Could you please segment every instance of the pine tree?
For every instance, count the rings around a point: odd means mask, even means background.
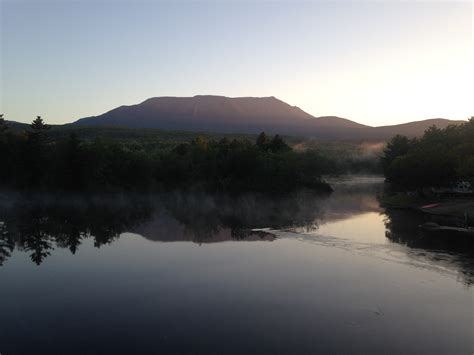
[[[36,189],[41,189],[46,178],[46,174],[48,170],[48,161],[47,152],[48,146],[46,140],[46,132],[50,127],[45,124],[41,116],[39,116],[30,124],[31,130],[27,133],[28,139],[24,156],[24,160],[26,171],[26,182],[29,188]]]
[[[261,132],[257,138],[256,143],[257,147],[261,149],[266,149],[268,143],[268,139],[265,133],[263,132]]]
[[[32,130],[28,132],[28,136],[30,143],[31,143],[38,146],[35,148],[41,149],[43,144],[44,144],[45,136],[46,131],[50,129],[50,126],[46,124],[45,123],[41,117],[42,116],[36,116],[38,117],[34,120],[33,120],[30,126]]]
[[[5,132],[8,128],[8,124],[6,122],[4,118],[4,115],[2,114],[0,114],[0,133],[1,133]]]
[[[286,152],[291,150],[290,146],[287,145],[281,137],[278,134],[273,137],[268,146],[269,146],[269,148],[272,152],[277,153]]]
[[[51,129],[50,128],[50,126],[45,124],[41,116],[37,116],[37,118],[32,122],[31,127],[34,131],[38,132]]]

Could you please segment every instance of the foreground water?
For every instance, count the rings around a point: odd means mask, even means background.
[[[333,182],[334,192],[328,199],[305,192],[274,199],[251,195],[230,198],[176,193],[152,197],[79,198],[57,199],[41,197],[35,200],[3,197],[0,206],[0,354],[192,354],[335,353],[472,354],[474,330],[473,294],[474,256],[471,243],[434,239],[421,235],[417,227],[424,218],[411,212],[383,210],[376,197],[384,185],[379,178],[353,178]]]

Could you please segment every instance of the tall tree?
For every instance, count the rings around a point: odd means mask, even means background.
[[[6,122],[4,118],[4,115],[2,114],[0,114],[0,133],[1,133],[5,132],[8,128],[8,124]]]
[[[268,139],[265,133],[266,132],[261,132],[257,138],[256,140],[256,144],[259,149],[266,149],[268,144]]]
[[[34,120],[33,121],[30,126],[36,132],[42,132],[46,130],[50,129],[50,126],[46,124],[45,123],[41,116],[36,116],[38,117]]]
[[[286,144],[282,138],[277,134],[272,138],[272,139],[268,145],[270,150],[275,153],[280,153],[287,152],[291,150],[290,146]]]
[[[36,145],[35,149],[42,149],[41,145],[44,143],[45,137],[46,132],[50,129],[50,126],[45,123],[41,117],[42,116],[37,116],[37,118],[30,123],[31,131],[28,132],[28,138],[30,142],[34,145]]]
[[[386,173],[388,168],[396,158],[405,155],[410,149],[413,145],[415,143],[408,138],[408,137],[400,135],[395,135],[392,139],[387,145],[387,146],[384,150],[384,155],[381,159],[382,167]]]
[[[27,187],[37,189],[42,187],[46,174],[48,170],[46,166],[48,161],[47,154],[46,132],[50,127],[46,125],[41,116],[38,116],[30,125],[31,129],[27,134],[28,138],[26,147],[24,154],[24,164],[26,175],[26,181]]]

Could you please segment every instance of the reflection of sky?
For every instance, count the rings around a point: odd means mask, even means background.
[[[41,113],[50,123],[64,123],[78,118],[99,114],[123,104],[135,104],[153,96],[211,94],[231,96],[275,96],[316,116],[337,115],[370,125],[382,125],[438,117],[465,119],[473,113],[472,87],[473,69],[472,3],[448,1],[357,1],[267,2],[247,1],[243,2],[81,1],[7,1],[0,2],[1,64],[0,111],[8,118],[26,122]]]
[[[384,243],[388,243],[385,233],[386,228],[384,223],[385,215],[375,212],[369,212],[351,216],[342,220],[331,221],[326,223],[321,224],[319,228],[316,232],[318,234],[331,236],[339,238],[354,240],[359,242]]]
[[[375,200],[373,187],[357,187],[351,194],[348,186],[340,194],[336,191],[325,210],[328,217],[314,234],[305,235],[276,231],[275,241],[227,242],[198,244],[184,241],[195,240],[194,233],[169,215],[158,215],[156,219],[132,229],[134,233],[125,232],[110,244],[95,248],[93,238],[84,238],[75,255],[60,246],[39,266],[31,262],[28,253],[15,250],[0,271],[1,288],[0,297],[0,341],[2,353],[49,354],[57,350],[68,354],[103,353],[126,354],[158,352],[165,353],[362,353],[440,353],[444,354],[469,353],[472,345],[472,313],[465,311],[472,306],[472,289],[460,275],[464,265],[440,260],[440,253],[411,249],[397,243],[380,245],[380,239],[384,234],[383,216],[364,195]],[[218,230],[215,241],[229,241],[229,230]],[[347,198],[343,215],[334,209],[344,194]],[[303,198],[298,205],[312,210],[315,206]],[[198,209],[200,198],[190,207]]]
[[[86,240],[76,255],[71,256],[68,250],[59,250],[37,268],[24,253],[15,253],[10,263],[0,269],[2,284],[0,311],[2,317],[0,343],[5,354],[24,353],[45,354],[56,348],[69,354],[82,354],[90,352],[122,354],[158,352],[169,353],[391,353],[469,353],[472,342],[472,317],[468,310],[472,304],[472,292],[452,277],[412,266],[365,256],[344,250],[303,243],[295,239],[281,239],[275,243],[255,242],[209,244],[200,247],[193,243],[157,243],[126,233],[114,243],[100,249],[94,248],[91,240]]]

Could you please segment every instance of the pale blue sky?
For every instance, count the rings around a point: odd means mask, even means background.
[[[122,104],[134,104],[155,96],[192,96],[198,94],[212,94],[230,96],[274,96],[315,116],[337,115],[370,125],[382,125],[436,117],[463,119],[474,114],[474,91],[473,2],[353,2],[347,1],[327,2],[229,2],[87,1],[15,1],[1,0],[1,78],[0,111],[9,119],[27,122],[41,114],[49,123],[63,123],[87,116],[100,114]]]

